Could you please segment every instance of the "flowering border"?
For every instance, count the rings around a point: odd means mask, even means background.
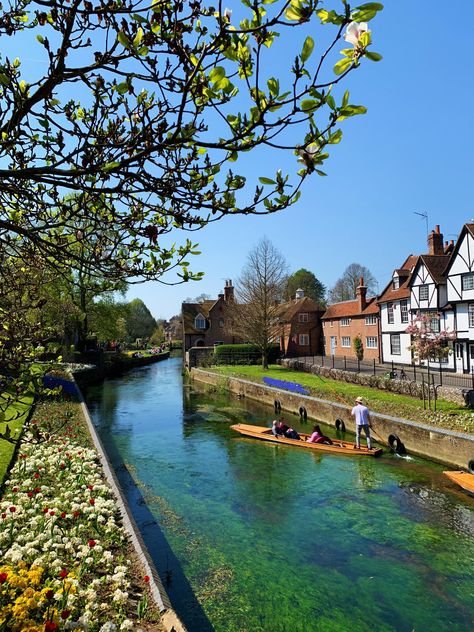
[[[269,386],[286,390],[296,393],[304,395],[309,395],[310,393],[308,389],[304,388],[301,384],[294,382],[282,380],[265,376],[263,379],[264,383]]]

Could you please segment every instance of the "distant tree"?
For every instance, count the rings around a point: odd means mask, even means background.
[[[182,302],[187,303],[201,303],[212,298],[211,297],[210,295],[206,293],[201,293],[201,294],[195,297],[195,298],[188,297]]]
[[[358,263],[352,263],[347,267],[342,276],[328,292],[328,299],[329,303],[339,302],[354,299],[356,298],[356,289],[359,285],[361,276],[363,278],[364,284],[367,288],[368,295],[374,295],[377,290],[377,281],[368,268]]]
[[[154,345],[160,345],[164,340],[164,327],[165,321],[162,319],[158,319],[154,322],[156,322],[156,326],[150,337],[149,342]]]
[[[123,302],[116,302],[114,296],[111,294],[98,301],[92,303],[89,310],[89,331],[96,336],[99,342],[105,342],[113,340],[125,340],[127,335],[126,322],[127,305]]]
[[[130,341],[134,341],[138,338],[149,338],[153,333],[156,328],[156,322],[149,310],[143,301],[137,298],[128,303],[126,307],[126,313],[125,318],[127,334]]]
[[[251,342],[257,346],[261,353],[262,361],[262,368],[266,369],[268,365],[268,352],[275,335],[275,320],[277,316],[279,302],[284,294],[285,284],[287,276],[287,264],[283,256],[267,238],[263,238],[249,254],[243,272],[236,285],[236,295],[237,301],[234,305],[233,324],[233,332],[242,339]]]
[[[285,291],[285,299],[289,300],[295,297],[296,291],[301,288],[304,292],[304,295],[320,303],[324,303],[325,299],[326,288],[317,278],[313,273],[305,269],[301,269],[287,277]]]

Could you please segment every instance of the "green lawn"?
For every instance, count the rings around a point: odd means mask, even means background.
[[[0,423],[0,432],[4,434],[8,425],[13,439],[17,439],[20,435],[24,424],[27,418],[33,402],[33,395],[26,395],[21,398],[21,401],[9,406],[6,410],[5,421]],[[2,484],[11,461],[16,447],[16,443],[12,443],[4,439],[0,439],[0,485]]]
[[[262,384],[264,376],[298,383],[308,389],[313,396],[339,402],[348,406],[353,406],[355,398],[359,396],[364,397],[368,406],[373,411],[440,426],[445,428],[474,433],[474,414],[458,404],[441,399],[437,401],[437,412],[423,410],[423,400],[405,395],[401,395],[390,392],[329,379],[308,373],[296,371],[277,365],[272,365],[265,371],[258,365],[250,366],[216,366],[209,369],[213,372],[228,376],[242,377]]]

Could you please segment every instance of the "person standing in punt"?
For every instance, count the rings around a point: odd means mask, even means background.
[[[352,408],[351,415],[355,418],[356,426],[356,449],[360,449],[360,435],[363,428],[366,436],[367,446],[368,450],[372,450],[371,444],[370,427],[371,427],[370,414],[368,408],[363,403],[363,397],[357,397],[355,401],[356,405]]]

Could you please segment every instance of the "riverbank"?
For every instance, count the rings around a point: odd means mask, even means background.
[[[333,426],[338,419],[343,421],[348,431],[355,432],[354,421],[350,414],[354,399],[364,390],[357,386],[344,384],[346,388],[354,389],[353,397],[345,399],[336,397],[337,391],[327,389],[325,398],[295,393],[264,385],[261,380],[262,372],[258,381],[255,373],[249,377],[245,373],[249,368],[256,372],[261,369],[257,367],[216,367],[211,370],[191,369],[191,377],[214,387],[227,389],[235,393],[240,397],[246,397],[273,406],[278,402],[277,406],[286,411],[299,415],[302,408],[307,418],[318,420]],[[405,447],[408,452],[446,464],[453,467],[467,469],[474,458],[474,434],[456,431],[381,412],[372,412],[375,438],[384,445],[390,444],[389,438],[395,436]],[[290,380],[296,376],[281,367],[271,367],[271,371],[264,371],[265,375],[277,376],[281,379]],[[314,376],[296,374],[300,384],[307,385],[304,380],[315,379]],[[240,372],[241,377],[230,375],[231,371],[236,373]],[[385,393],[383,397],[401,397]],[[369,399],[369,404],[373,410],[372,403]]]

